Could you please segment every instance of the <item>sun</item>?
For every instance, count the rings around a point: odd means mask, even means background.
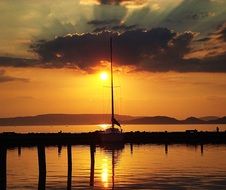
[[[100,75],[100,79],[103,80],[107,80],[108,79],[108,75],[107,72],[101,72]]]

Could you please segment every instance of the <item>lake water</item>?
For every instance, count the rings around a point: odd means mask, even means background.
[[[96,147],[95,152],[89,146],[75,145],[71,146],[71,159],[72,165],[68,168],[68,153],[70,149],[66,146],[61,147],[53,146],[45,147],[46,163],[46,168],[47,172],[46,177],[42,175],[39,176],[38,157],[38,152],[37,147],[31,147],[13,148],[7,149],[7,190],[37,190],[39,185],[40,189],[44,189],[44,184],[47,190],[74,189],[135,189],[144,189],[148,190],[153,189],[217,189],[226,189],[226,145],[197,145],[197,146],[174,144],[176,145],[160,145],[156,144],[136,145],[126,144],[119,147]],[[84,132],[100,130],[101,126],[89,125],[76,125],[74,126],[26,126],[0,127],[0,132],[17,132],[21,133],[34,132]],[[196,129],[200,131],[215,131],[217,126],[219,127],[221,131],[226,131],[226,125],[124,125],[123,127],[124,131],[184,131],[188,129]],[[46,180],[46,184],[40,183],[39,177]],[[0,172],[2,167],[0,164]]]
[[[91,150],[89,146],[76,145],[71,147],[72,157],[71,177],[68,177],[67,147],[45,147],[47,175],[46,176],[46,190],[69,189],[104,189],[144,189],[148,190],[153,189],[214,189],[226,189],[226,145],[206,145],[202,146],[176,145],[168,145],[170,146],[152,144],[142,145],[133,145],[127,144],[117,149],[111,148],[96,147],[92,166],[91,161]],[[17,149],[17,148],[7,150],[7,189],[12,190],[34,190],[38,189],[38,168],[37,147]],[[71,180],[71,185],[67,182]]]
[[[105,125],[68,125],[69,126],[61,125],[57,125],[53,126],[0,126],[0,133],[3,132],[11,132],[24,133],[33,132],[38,133],[45,132],[43,133],[56,132],[60,132],[58,131],[67,132],[77,133],[84,132],[90,132],[103,129],[103,126],[105,127]],[[137,131],[145,131],[149,132],[156,131],[182,131],[196,129],[199,131],[216,131],[216,126],[217,128],[218,126],[221,131],[226,131],[226,124],[208,124],[202,125],[196,124],[198,125],[123,125],[122,127],[124,132]]]

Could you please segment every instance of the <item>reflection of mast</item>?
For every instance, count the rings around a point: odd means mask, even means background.
[[[115,161],[114,159],[115,155],[114,154],[115,152],[113,148],[112,153],[112,189],[114,189],[114,179],[115,175],[114,171],[115,167]]]

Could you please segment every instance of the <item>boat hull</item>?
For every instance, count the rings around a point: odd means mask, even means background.
[[[110,143],[115,142],[122,142],[123,140],[123,134],[121,133],[102,133],[101,136],[101,141],[104,142],[112,142]]]

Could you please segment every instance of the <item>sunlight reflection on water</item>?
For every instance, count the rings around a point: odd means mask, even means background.
[[[204,145],[201,151],[201,146],[173,145],[168,145],[168,152],[165,151],[165,145],[157,145],[153,144],[141,145],[133,145],[131,152],[131,145],[127,144],[124,147],[108,150],[102,147],[96,147],[94,159],[95,159],[93,181],[94,179],[94,185],[93,189],[120,189],[225,189],[226,185],[226,145]],[[8,150],[7,161],[7,181],[8,189],[37,189],[38,183],[38,170],[37,147],[31,148],[22,148],[20,156],[16,148]],[[67,147],[63,146],[60,153],[57,147],[46,147],[46,162],[47,168],[46,185],[46,189],[67,189]],[[90,165],[91,161],[89,146],[74,145],[72,149],[72,189],[90,189],[91,171]]]

